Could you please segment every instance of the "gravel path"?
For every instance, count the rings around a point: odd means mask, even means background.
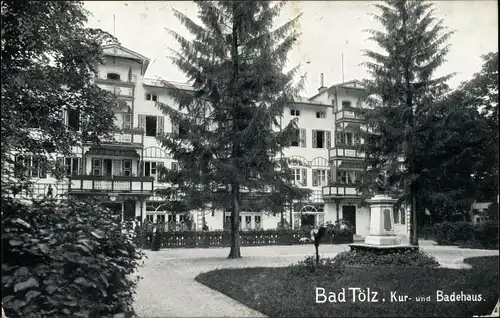
[[[260,313],[251,309],[236,301],[193,280],[198,274],[219,268],[258,267],[285,266],[303,259],[307,255],[312,255],[315,249],[312,245],[292,246],[241,247],[242,259],[228,261],[229,248],[189,249],[166,249],[156,252],[146,251],[147,259],[144,260],[144,266],[139,271],[139,275],[145,278],[140,281],[135,299],[134,308],[139,317],[266,317]],[[469,257],[489,255],[499,255],[498,251],[473,250],[444,246],[435,246],[429,241],[420,241],[423,250],[435,256],[444,267],[464,268],[463,259]],[[332,257],[345,250],[349,250],[348,245],[325,245],[320,247],[320,254],[325,257]]]

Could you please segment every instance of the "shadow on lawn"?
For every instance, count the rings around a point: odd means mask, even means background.
[[[326,268],[319,269],[313,273],[308,271],[301,275],[296,275],[296,269],[291,272],[290,267],[280,268],[258,268],[222,269],[200,274],[196,280],[270,317],[367,317],[398,316],[412,317],[435,316],[441,317],[482,315],[490,314],[499,297],[498,288],[499,277],[498,272],[499,256],[481,257],[469,258],[464,261],[471,265],[472,269],[424,268],[394,267],[346,268],[339,271]],[[328,297],[328,292],[340,292],[346,290],[346,301],[316,303],[316,288],[324,288]],[[378,292],[377,301],[369,302],[353,301],[353,293],[348,288],[360,288]],[[438,301],[437,296],[438,290],[447,295],[460,294],[471,295],[470,300],[458,301]],[[407,294],[409,298],[405,301],[391,301],[391,292],[402,296]],[[477,299],[481,294],[481,301],[472,301],[473,298]],[[419,297],[428,298],[425,302]]]

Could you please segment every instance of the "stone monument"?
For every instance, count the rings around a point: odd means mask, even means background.
[[[378,188],[377,194],[367,201],[370,205],[370,225],[369,234],[365,239],[364,244],[351,244],[350,246],[352,250],[360,249],[365,250],[374,250],[390,252],[403,249],[414,249],[415,247],[401,244],[401,239],[394,233],[394,204],[397,200],[389,196],[386,191],[388,187],[388,178],[387,171],[378,175],[376,181]]]

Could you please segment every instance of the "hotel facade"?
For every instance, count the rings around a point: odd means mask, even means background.
[[[124,220],[139,217],[143,221],[161,221],[182,224],[189,218],[194,220],[196,230],[202,230],[203,219],[211,230],[222,229],[230,216],[230,211],[194,211],[178,213],[165,210],[167,199],[155,194],[155,189],[167,186],[157,182],[157,172],[160,165],[173,169],[179,169],[179,164],[155,141],[158,134],[175,132],[175,125],[155,106],[157,101],[175,105],[166,87],[158,80],[143,77],[151,60],[118,44],[104,47],[105,63],[99,66],[95,81],[101,88],[113,92],[118,99],[119,107],[115,115],[115,124],[120,130],[113,133],[113,137],[103,141],[99,147],[90,144],[73,149],[73,156],[56,158],[64,166],[65,178],[58,181],[50,175],[30,168],[27,172],[33,180],[33,196],[42,197],[49,193],[56,198],[100,196],[109,208],[122,213]],[[279,121],[284,128],[291,119],[297,119],[300,134],[290,147],[282,151],[285,157],[297,159],[297,165],[292,166],[295,184],[313,190],[309,200],[292,204],[284,216],[294,229],[304,226],[318,226],[326,222],[347,219],[354,225],[356,236],[361,237],[368,235],[370,218],[369,207],[361,205],[361,199],[356,187],[363,168],[364,154],[357,152],[357,144],[364,142],[356,132],[364,121],[352,110],[365,106],[361,100],[368,94],[359,81],[355,80],[328,87],[320,86],[317,94],[309,98],[301,97],[287,107]],[[240,212],[240,224],[242,229],[272,229],[277,227],[282,216],[260,211],[245,210]],[[403,210],[395,210],[394,215],[395,232],[403,237],[408,235],[408,213]],[[78,113],[63,111],[65,124],[78,130],[79,120]],[[188,91],[192,89],[188,84],[168,82],[179,88]],[[18,160],[24,160],[26,164],[34,164],[28,156],[19,156]]]

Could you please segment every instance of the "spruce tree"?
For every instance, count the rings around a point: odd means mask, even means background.
[[[366,132],[363,148],[367,155],[368,165],[366,175],[369,183],[381,169],[389,172],[389,187],[401,190],[400,198],[411,205],[410,226],[410,244],[418,245],[417,228],[417,211],[423,213],[423,207],[417,207],[417,200],[420,195],[418,186],[422,179],[422,161],[425,156],[426,149],[423,143],[422,119],[431,111],[434,104],[448,89],[446,82],[452,75],[435,77],[435,70],[444,63],[449,47],[446,43],[452,32],[445,32],[442,22],[434,17],[433,4],[417,0],[408,1],[400,0],[394,0],[374,5],[380,12],[372,16],[382,25],[382,30],[367,30],[371,35],[369,39],[375,41],[384,52],[365,50],[364,55],[371,60],[364,64],[372,77],[365,84],[371,95],[367,100],[370,110],[365,112],[368,126],[373,129],[372,133]]]
[[[299,68],[295,67],[288,72],[284,72],[287,55],[294,44],[298,35],[294,30],[298,17],[277,28],[273,28],[273,22],[285,3],[274,4],[267,1],[238,2],[234,1],[197,1],[201,24],[196,23],[181,12],[174,10],[174,14],[193,36],[194,40],[188,40],[174,31],[169,32],[181,46],[179,51],[172,50],[172,62],[186,74],[192,84],[193,92],[187,93],[164,81],[178,107],[161,102],[156,105],[170,118],[176,129],[171,133],[157,138],[161,144],[181,166],[180,171],[163,171],[163,181],[173,185],[162,192],[177,195],[190,209],[213,210],[227,209],[231,211],[231,249],[228,258],[241,258],[239,235],[239,215],[242,205],[251,206],[254,211],[278,212],[286,202],[308,196],[310,191],[299,189],[292,185],[290,171],[286,160],[282,159],[282,149],[290,144],[298,129],[295,120],[285,127],[280,127],[278,120],[287,104],[291,103],[303,87],[303,78],[296,80]]]

